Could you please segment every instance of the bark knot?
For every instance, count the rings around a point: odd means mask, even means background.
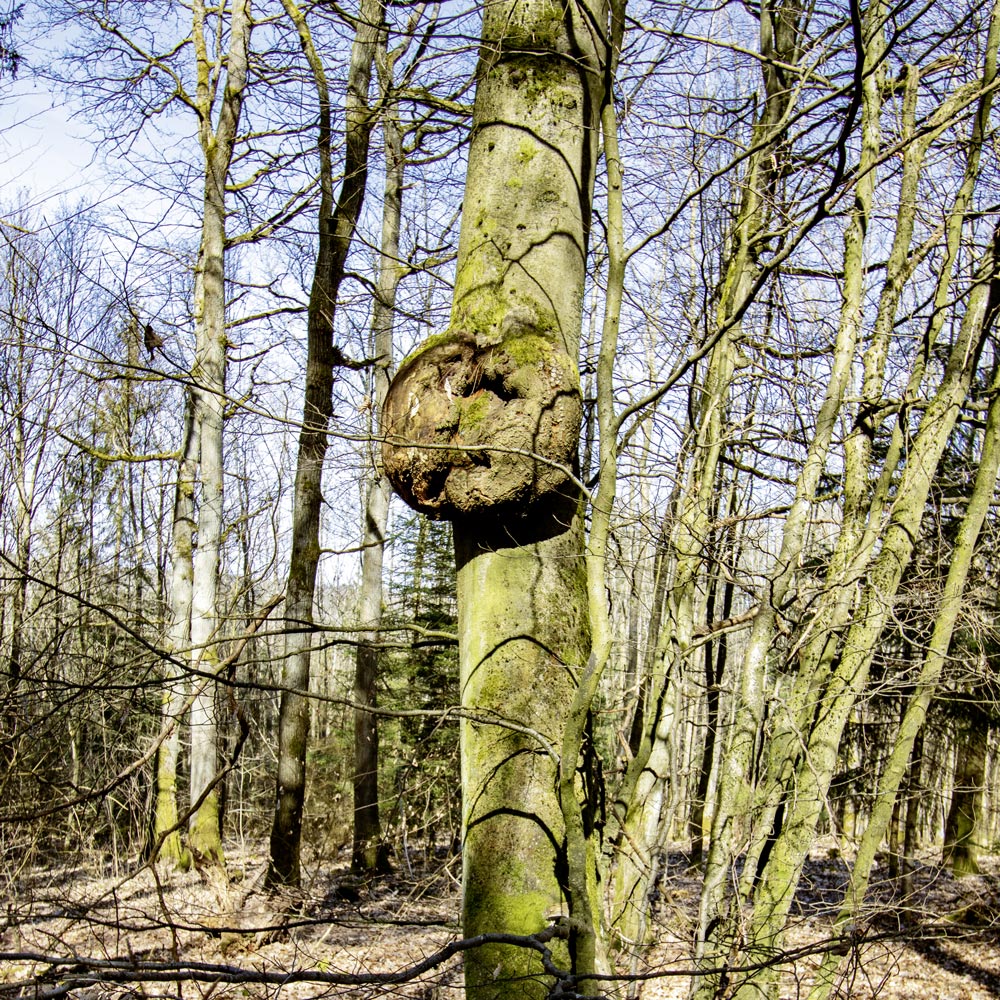
[[[574,492],[571,484],[582,414],[579,380],[574,361],[549,337],[520,329],[499,344],[481,345],[472,334],[453,330],[431,338],[404,361],[390,387],[384,410],[383,465],[395,491],[414,509],[438,518],[457,519],[485,514],[523,516]]]

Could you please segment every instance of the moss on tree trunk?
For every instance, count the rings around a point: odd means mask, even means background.
[[[462,703],[483,721],[463,721],[461,738],[464,828],[463,863],[463,929],[466,937],[494,931],[528,936],[544,929],[550,919],[568,915],[566,857],[561,807],[556,792],[559,749],[566,713],[573,699],[579,670],[589,654],[581,527],[577,519],[569,531],[533,545],[501,547],[465,525],[456,525]],[[493,945],[466,956],[467,985],[479,996],[507,995],[511,978],[542,975],[542,967],[534,951]],[[493,978],[498,967],[504,975]]]
[[[985,787],[985,779],[989,726],[988,718],[974,706],[958,740],[953,793],[946,823],[943,859],[950,867],[957,877],[979,874],[980,825]]]
[[[385,469],[395,490],[415,509],[454,521],[457,559],[462,706],[470,713],[462,727],[464,933],[532,934],[546,929],[549,919],[566,918],[569,938],[557,965],[572,967],[590,906],[568,887],[595,882],[569,876],[560,766],[575,771],[578,761],[559,762],[567,719],[591,651],[583,525],[575,473],[582,407],[577,362],[594,171],[606,66],[607,8],[603,2],[513,1],[486,5],[451,324],[403,361],[385,406]],[[474,997],[545,996],[553,986],[536,953],[514,945],[481,947],[465,955],[466,981]]]

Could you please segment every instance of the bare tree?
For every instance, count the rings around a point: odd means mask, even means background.
[[[309,715],[308,696],[313,613],[320,548],[319,540],[323,469],[329,425],[333,410],[333,383],[337,367],[346,360],[334,343],[334,321],[338,294],[366,189],[370,135],[377,117],[369,102],[371,72],[385,11],[381,0],[364,0],[356,24],[347,83],[344,168],[341,189],[335,200],[333,186],[331,100],[326,72],[302,11],[289,0],[283,0],[286,12],[296,26],[318,94],[320,110],[318,141],[320,172],[319,242],[309,302],[305,400],[299,441],[292,519],[292,547],[285,595],[287,631],[280,715],[278,771],[274,820],[271,833],[268,881],[271,886],[298,885],[300,875],[299,861]]]

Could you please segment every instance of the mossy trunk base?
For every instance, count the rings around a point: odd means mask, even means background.
[[[558,918],[567,916],[565,828],[557,792],[557,756],[580,669],[587,657],[586,597],[580,522],[575,521],[570,529],[546,541],[520,547],[491,545],[478,533],[456,524],[462,705],[480,721],[463,720],[461,741],[464,801],[463,890],[463,932],[467,937],[484,933],[537,934]],[[475,1000],[546,996],[553,985],[534,950],[492,945],[466,954],[466,985]],[[565,947],[555,960],[565,969],[571,964]]]

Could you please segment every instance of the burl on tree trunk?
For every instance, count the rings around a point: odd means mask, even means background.
[[[410,506],[429,515],[454,520],[486,514],[519,518],[573,495],[571,470],[577,453],[582,408],[576,364],[554,341],[537,333],[526,309],[513,309],[503,318],[500,337],[453,330],[431,340],[402,365],[387,398],[384,455],[385,469],[396,491]]]

